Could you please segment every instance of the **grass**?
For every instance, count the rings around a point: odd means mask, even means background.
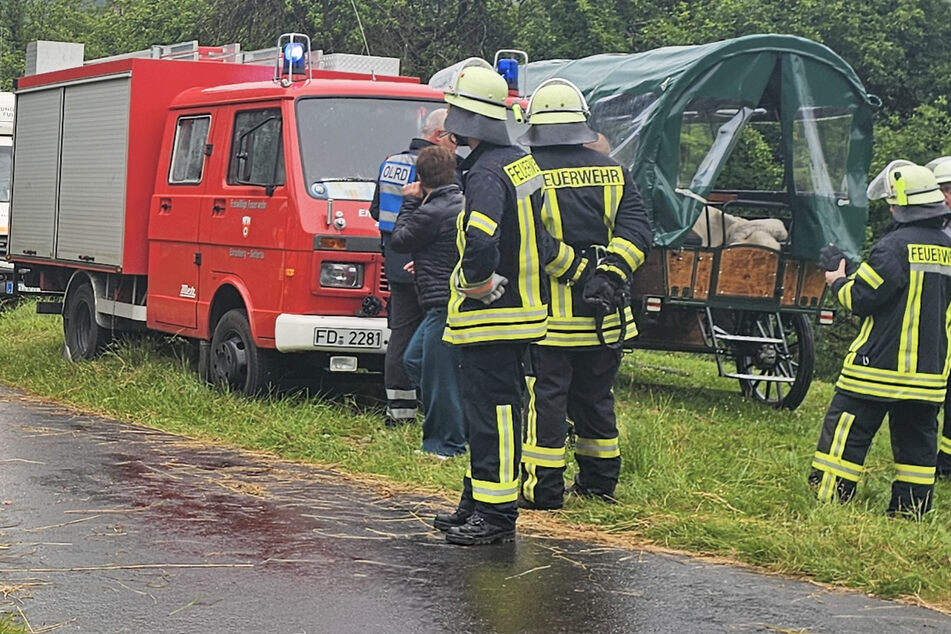
[[[710,357],[639,352],[626,357],[616,387],[623,462],[618,506],[573,501],[558,515],[567,525],[593,527],[634,543],[647,541],[664,547],[727,558],[781,573],[802,576],[887,597],[909,598],[951,611],[951,484],[937,485],[935,511],[921,522],[887,518],[883,513],[889,499],[892,468],[886,428],[875,440],[856,499],[849,505],[819,505],[805,482],[822,416],[833,392],[831,386],[816,381],[802,406],[794,412],[771,410],[741,397],[735,382],[720,378]],[[419,426],[394,430],[382,428],[380,411],[355,398],[324,400],[295,395],[254,400],[215,392],[199,382],[194,372],[194,348],[182,341],[153,338],[126,341],[95,362],[70,364],[61,359],[61,320],[34,313],[30,303],[0,315],[0,381],[80,408],[196,438],[273,452],[283,457],[328,465],[353,473],[377,474],[414,487],[455,495],[466,461],[460,457],[443,463],[414,453],[419,444]]]

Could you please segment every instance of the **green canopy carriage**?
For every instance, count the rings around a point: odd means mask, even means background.
[[[633,281],[634,306],[642,311],[635,347],[715,353],[721,375],[738,379],[745,393],[771,404],[792,408],[800,404],[811,382],[814,358],[811,323],[820,311],[825,288],[823,275],[815,263],[822,245],[834,243],[853,258],[860,254],[869,213],[865,189],[872,148],[872,113],[877,98],[868,94],[850,66],[827,47],[803,38],[781,35],[756,35],[701,45],[663,48],[636,54],[603,54],[582,59],[532,62],[525,71],[528,93],[548,78],[559,77],[575,82],[589,101],[591,126],[608,138],[611,156],[630,168],[649,209],[656,247]],[[736,371],[726,369],[729,356],[736,360]]]

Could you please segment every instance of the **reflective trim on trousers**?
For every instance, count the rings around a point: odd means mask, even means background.
[[[480,480],[471,477],[473,498],[478,501],[491,504],[499,504],[517,501],[518,485],[518,481],[514,480],[507,482],[499,483]]]
[[[858,482],[865,467],[861,465],[830,456],[827,454],[817,451],[812,462],[812,467],[821,471],[827,472],[847,480]]]
[[[555,448],[541,447],[533,444],[523,443],[522,448],[522,462],[528,464],[533,464],[538,466],[554,468],[562,468],[566,466],[565,447]]]
[[[393,389],[387,388],[385,391],[387,400],[414,400],[417,398],[416,389],[410,390]]]
[[[620,455],[618,438],[604,439],[592,439],[577,437],[575,447],[575,454],[589,457],[605,459],[619,457]]]
[[[947,454],[951,454],[951,439],[941,436],[939,440],[939,445],[938,449],[939,451]],[[951,424],[951,421],[948,422]]]
[[[933,466],[929,467],[896,463],[896,480],[913,484],[926,485],[933,485],[935,481],[936,468]]]
[[[414,419],[417,414],[417,408],[394,408],[386,407],[386,415],[392,419]]]

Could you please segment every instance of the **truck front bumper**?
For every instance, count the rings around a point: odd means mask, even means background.
[[[321,351],[348,355],[361,354],[384,354],[390,337],[386,318],[282,314],[277,317],[275,327],[275,342],[277,350],[284,352]]]

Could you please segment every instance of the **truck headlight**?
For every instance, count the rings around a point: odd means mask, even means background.
[[[321,264],[320,281],[320,285],[324,287],[347,288],[361,288],[363,285],[364,273],[364,266],[360,263],[332,262],[324,262]]]

